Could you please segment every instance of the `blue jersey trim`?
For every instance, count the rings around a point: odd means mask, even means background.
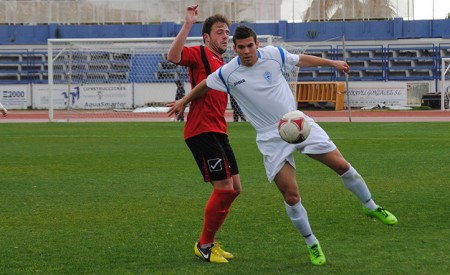
[[[218,74],[221,80],[225,86],[227,90],[228,94],[229,93],[229,89],[223,77],[222,72],[222,67],[220,67],[219,70]]]
[[[280,53],[282,61],[282,65],[284,66],[285,61],[285,57],[283,49],[281,47],[277,47]]]

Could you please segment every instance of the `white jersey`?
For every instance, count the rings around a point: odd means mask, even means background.
[[[236,57],[207,78],[207,86],[213,89],[227,92],[233,96],[256,130],[260,130],[278,123],[279,120],[284,114],[297,109],[297,104],[288,84],[282,73],[292,70],[299,60],[299,55],[292,54],[281,48],[271,46],[267,46],[258,50],[258,60],[252,67],[248,67],[241,65],[240,58]]]
[[[299,56],[292,54],[281,48],[269,46],[258,49],[258,61],[251,67],[246,67],[240,64],[240,58],[236,57],[216,71],[207,77],[207,86],[213,89],[230,93],[235,99],[257,132],[256,141],[259,149],[263,156],[268,180],[272,182],[286,161],[295,167],[295,163],[293,155],[294,150],[306,154],[325,154],[337,148],[323,129],[311,118],[306,116],[311,126],[310,136],[304,142],[297,144],[289,144],[282,140],[278,133],[277,126],[280,119],[284,114],[297,109],[297,104],[283,73],[291,70],[299,61]]]

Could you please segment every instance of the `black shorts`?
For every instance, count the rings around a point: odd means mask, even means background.
[[[232,149],[227,136],[223,134],[215,133],[205,133],[192,137],[186,140],[186,143],[190,149],[204,178],[205,182],[228,179],[231,175],[235,175],[239,173],[237,163]]]

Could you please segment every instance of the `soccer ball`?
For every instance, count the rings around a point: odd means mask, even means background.
[[[283,140],[289,143],[293,144],[297,144],[302,142],[307,139],[310,133],[311,127],[309,123],[306,119],[304,113],[300,111],[293,111],[285,114],[280,120],[278,126],[278,130],[280,135]]]

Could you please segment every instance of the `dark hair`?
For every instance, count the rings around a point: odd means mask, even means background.
[[[204,22],[202,28],[202,35],[206,33],[209,34],[211,34],[212,26],[216,23],[221,22],[219,23],[224,23],[228,26],[230,26],[230,23],[228,19],[224,16],[220,14],[215,14],[215,15],[208,17]]]
[[[240,39],[244,39],[252,36],[255,42],[257,41],[257,36],[254,30],[244,25],[240,25],[235,29],[233,37],[233,42],[235,46],[236,44],[236,40]]]

